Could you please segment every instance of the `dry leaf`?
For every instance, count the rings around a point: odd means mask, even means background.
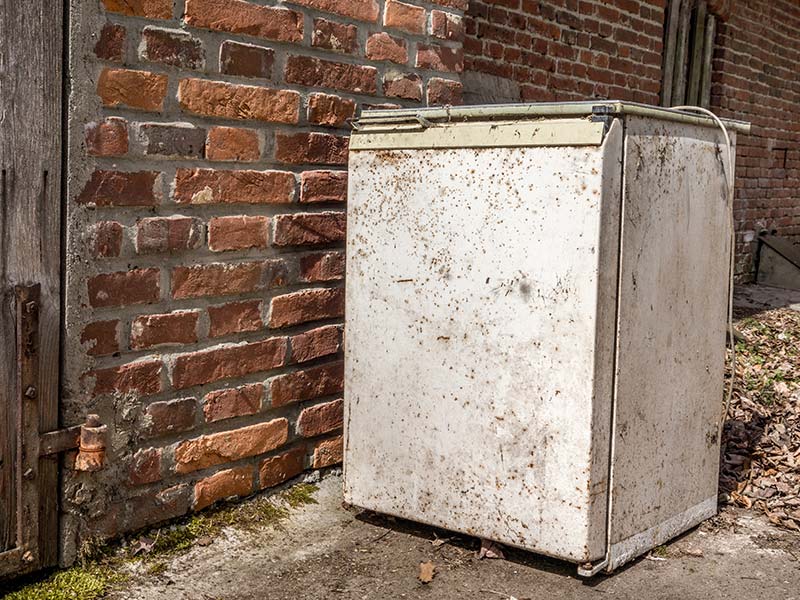
[[[481,539],[481,546],[477,558],[480,559],[486,558],[493,559],[505,559],[504,554],[499,544],[489,540]]]
[[[421,583],[426,584],[430,583],[433,579],[435,575],[435,568],[434,564],[430,561],[426,562],[421,562],[419,565],[419,573],[418,578]]]

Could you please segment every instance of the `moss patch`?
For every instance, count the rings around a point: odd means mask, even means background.
[[[56,572],[42,581],[26,585],[4,596],[4,600],[94,600],[102,597],[114,586],[124,581],[126,576],[107,566],[102,565],[77,566],[66,570]]]

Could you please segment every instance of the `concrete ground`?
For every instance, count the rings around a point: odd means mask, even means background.
[[[751,512],[724,513],[645,558],[641,558],[610,576],[600,576],[588,581],[576,577],[574,565],[507,548],[505,560],[476,559],[477,540],[420,525],[342,507],[341,478],[332,474],[321,481],[316,497],[318,504],[301,507],[278,529],[256,532],[227,529],[208,546],[199,546],[169,561],[161,574],[142,576],[111,596],[116,600],[164,600],[395,599],[538,599],[621,598],[656,600],[721,599],[800,600],[800,534],[779,530]],[[435,565],[435,577],[427,585],[418,581],[419,563],[429,561]]]

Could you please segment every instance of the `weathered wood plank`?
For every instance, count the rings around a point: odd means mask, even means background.
[[[691,15],[694,4],[694,0],[683,0],[680,7],[678,36],[673,77],[672,98],[671,106],[686,104],[686,95],[688,68],[687,61],[689,36],[689,32],[691,21]]]
[[[710,13],[707,18],[703,55],[703,67],[700,88],[700,106],[706,108],[710,108],[711,102],[711,89],[713,69],[713,56],[716,33],[716,16]]]
[[[704,47],[707,10],[707,4],[705,0],[700,0],[697,5],[694,17],[694,25],[692,33],[693,38],[691,51],[690,62],[689,80],[687,98],[687,103],[693,105],[699,105],[700,101],[700,85],[703,66]]]
[[[667,107],[671,105],[673,84],[673,79],[676,61],[676,54],[678,42],[678,29],[680,17],[680,10],[681,0],[670,0],[668,7],[667,17],[667,25],[665,37],[662,79],[661,105]]]

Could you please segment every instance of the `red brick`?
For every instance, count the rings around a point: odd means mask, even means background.
[[[175,361],[172,374],[173,388],[178,389],[211,383],[217,381],[270,370],[282,366],[285,362],[287,343],[286,338],[280,337],[249,343],[219,347],[178,356]]]
[[[190,78],[181,80],[178,89],[178,100],[183,111],[203,116],[291,124],[298,123],[300,98],[297,92],[289,90],[278,90],[270,88],[244,85]]]
[[[146,156],[156,156],[170,158],[203,158],[206,133],[205,129],[186,124],[143,123],[138,126],[139,140],[143,147],[143,151]]]
[[[160,203],[161,193],[161,180],[159,172],[151,171],[129,172],[95,170],[75,202],[92,206],[154,206]]]
[[[136,318],[131,324],[131,349],[138,350],[162,345],[179,344],[189,344],[197,342],[197,325],[200,311],[177,311],[172,313],[162,314],[144,315]]]
[[[167,75],[135,70],[106,68],[100,74],[97,86],[97,93],[106,107],[125,107],[153,112],[158,112],[162,110],[164,100],[166,96],[168,79]]]
[[[275,155],[276,159],[282,162],[292,164],[320,164],[343,165],[347,164],[348,138],[344,136],[338,136],[330,134],[301,132],[292,134],[278,133],[276,137],[276,146]]]
[[[307,171],[301,174],[300,203],[341,202],[345,202],[347,198],[347,171],[323,171]]]
[[[178,216],[170,217],[155,217],[142,219],[137,223],[136,244],[136,250],[138,254],[148,254],[172,252],[178,252],[198,248],[202,241],[202,223],[199,218]]]
[[[116,257],[120,255],[121,251],[123,235],[123,227],[118,222],[112,221],[102,221],[94,225],[92,229],[92,254],[96,257]]]
[[[339,393],[343,390],[343,362],[337,362],[275,377],[270,384],[271,403],[273,407],[278,407],[293,403],[309,400],[328,395]]]
[[[133,393],[144,396],[155,394],[161,391],[161,377],[162,365],[160,361],[143,361],[127,364],[116,367],[94,370],[86,375],[90,378],[94,378],[94,384],[91,395],[96,396],[106,394],[118,394],[123,395]]]
[[[195,417],[197,413],[197,401],[193,398],[182,398],[178,400],[169,400],[161,402],[154,402],[147,407],[144,412],[145,420],[144,431],[151,437],[190,430],[194,427]]]
[[[376,22],[378,17],[379,10],[378,3],[374,0],[293,0],[295,4],[301,5],[321,11],[337,14],[358,20],[370,22]]]
[[[271,451],[285,444],[288,438],[288,422],[284,417],[271,421],[234,430],[199,437],[182,442],[175,451],[176,469],[177,473],[187,473],[219,464],[231,462]]]
[[[247,204],[279,204],[291,202],[294,198],[295,184],[295,177],[293,173],[282,171],[262,171],[242,170],[238,171],[203,169],[178,169],[175,180],[174,199],[178,204],[242,203]]]
[[[438,78],[432,78],[428,81],[427,96],[427,103],[429,106],[442,105],[458,105],[462,103],[462,85],[460,82]]]
[[[173,0],[101,0],[105,10],[129,16],[134,16],[155,19],[168,19],[172,18]]]
[[[419,68],[430,69],[445,72],[462,72],[464,59],[462,49],[457,49],[441,46],[420,44],[417,49],[416,66]]]
[[[325,282],[343,280],[345,272],[345,257],[343,252],[327,252],[325,253],[316,253],[303,256],[300,261],[300,280],[304,282]]]
[[[126,31],[123,26],[110,23],[106,23],[101,30],[99,38],[94,47],[94,53],[100,59],[119,62],[123,61],[126,35]]]
[[[312,46],[323,48],[338,52],[353,54],[358,51],[358,30],[355,25],[343,24],[320,18],[315,18],[313,23]]]
[[[231,33],[244,34],[274,40],[289,42],[301,42],[303,38],[303,15],[299,12],[280,7],[261,6],[241,0],[186,0],[184,20],[189,26]]]
[[[263,489],[276,486],[300,474],[304,470],[306,450],[304,446],[299,446],[285,453],[265,459],[261,464],[259,468],[259,487]]]
[[[307,86],[323,87],[365,94],[374,94],[377,90],[377,69],[373,67],[334,62],[307,56],[296,56],[292,55],[287,58],[285,70],[285,82]]]
[[[201,69],[205,64],[205,53],[201,42],[186,31],[149,26],[142,30],[142,42],[139,48],[140,59],[189,69]]]
[[[127,123],[125,119],[112,117],[99,122],[88,123],[84,128],[87,153],[94,156],[122,156],[128,152],[128,136]]]
[[[111,354],[119,351],[119,320],[115,320],[99,321],[87,324],[84,328],[81,334],[80,341],[84,345],[87,355],[92,356],[99,356]]]
[[[212,306],[207,309],[210,323],[209,328],[209,337],[220,337],[238,333],[256,331],[263,328],[264,324],[261,317],[261,300],[249,300],[247,301],[235,302],[217,306]]]
[[[283,327],[323,319],[334,318],[343,316],[344,306],[344,290],[340,288],[324,289],[316,289],[304,290],[276,297],[271,300],[271,306],[269,326],[275,328]]]
[[[413,100],[421,101],[423,92],[422,87],[422,79],[415,73],[404,74],[398,73],[388,73],[384,76],[383,89],[384,94],[389,97],[396,97]]]
[[[393,37],[384,32],[380,32],[371,35],[368,39],[366,45],[366,57],[371,60],[380,61],[388,61],[400,64],[404,64],[408,62],[408,52],[405,40]]]
[[[261,152],[259,138],[257,132],[253,130],[229,127],[215,127],[210,130],[206,144],[206,156],[209,160],[228,161],[254,161],[259,159]]]
[[[291,358],[291,362],[300,363],[335,354],[339,352],[340,348],[340,334],[339,327],[335,325],[331,325],[313,329],[290,338]]]
[[[312,123],[327,126],[340,127],[345,125],[348,119],[354,117],[356,106],[355,102],[349,99],[345,99],[338,96],[319,93],[309,94],[308,105],[308,121]]]
[[[341,212],[322,212],[320,213],[298,213],[287,215],[279,215],[274,218],[275,226],[274,232],[273,245],[281,247],[288,246],[326,244],[340,242],[345,240],[346,214]]]
[[[204,397],[203,410],[206,422],[212,422],[240,416],[252,415],[259,412],[264,394],[264,386],[259,383],[234,388],[215,391],[208,394]]]
[[[425,30],[426,12],[423,8],[394,0],[387,0],[385,8],[383,22],[384,26],[391,28],[399,29],[416,34],[424,34]]]
[[[193,506],[194,510],[201,510],[223,499],[239,496],[246,496],[252,493],[253,481],[253,468],[249,466],[244,466],[217,472],[212,476],[199,480],[194,487],[194,501]]]
[[[447,7],[458,10],[465,11],[468,9],[469,4],[468,0],[436,0],[431,3],[438,5]]]
[[[460,16],[437,10],[431,10],[430,33],[435,37],[448,40],[457,41],[463,41],[464,35],[462,20]]]
[[[314,449],[312,464],[313,468],[318,469],[328,467],[333,465],[340,464],[343,460],[343,438],[340,434],[340,436],[319,442]]]
[[[268,244],[268,236],[269,218],[264,216],[228,216],[212,218],[209,222],[209,232],[208,245],[210,250],[215,252],[235,250],[243,250],[253,248],[266,248]]]
[[[304,409],[298,418],[298,432],[305,437],[314,437],[335,431],[341,428],[343,423],[343,400],[340,399],[310,407]]]
[[[89,302],[92,307],[115,307],[139,304],[146,304],[158,301],[160,296],[159,269],[149,268],[96,275],[88,280],[88,286]]]
[[[258,78],[271,78],[274,61],[274,51],[269,48],[226,40],[220,45],[220,72],[229,75]]]
[[[132,457],[129,467],[128,480],[131,485],[142,485],[156,482],[161,480],[161,468],[162,450],[158,448],[139,449]]]
[[[231,264],[214,263],[175,267],[172,273],[172,298],[177,299],[240,294],[278,287],[287,284],[287,273],[285,263],[280,258],[260,261]]]

